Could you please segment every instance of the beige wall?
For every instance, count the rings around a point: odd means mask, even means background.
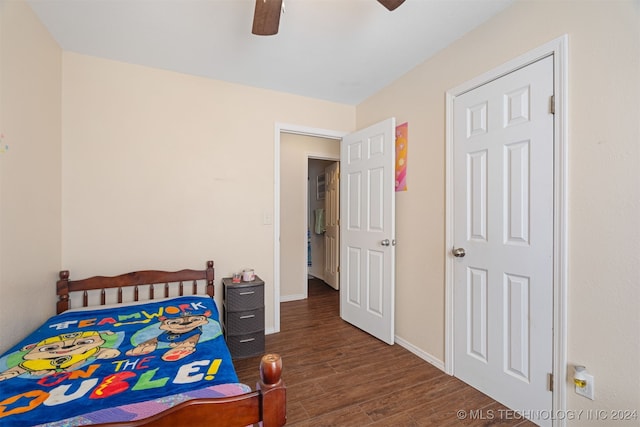
[[[308,185],[308,157],[340,158],[340,141],[330,139],[286,133],[281,133],[280,140],[280,276],[280,294],[283,301],[299,299],[306,297],[307,257],[306,234],[307,227],[308,209],[307,191]]]
[[[389,116],[409,122],[409,191],[397,194],[397,261],[396,334],[443,364],[444,358],[445,103],[446,91],[566,33],[569,37],[569,161],[568,364],[584,364],[596,378],[595,402],[578,396],[568,387],[567,407],[578,409],[640,409],[640,285],[640,181],[638,177],[640,129],[638,124],[640,85],[640,4],[636,1],[518,1],[514,5],[447,48],[359,106],[357,110],[357,127],[361,128]]]
[[[5,351],[54,313],[55,301],[55,281],[60,268],[61,248],[61,216],[60,159],[61,147],[60,108],[61,50],[25,2],[3,1],[0,5],[0,234],[0,326],[0,352]]]
[[[201,268],[208,258],[216,262],[216,294],[221,297],[220,279],[249,266],[266,282],[266,329],[273,329],[274,224],[263,224],[263,217],[274,215],[274,133],[276,123],[289,123],[323,129],[353,129],[356,108],[342,105],[106,60],[65,52],[63,56],[63,162],[62,185],[63,265],[76,277],[92,274],[111,274],[143,268]]]

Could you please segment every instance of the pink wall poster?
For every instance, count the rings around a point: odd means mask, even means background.
[[[396,137],[395,142],[396,146],[395,185],[395,191],[407,191],[407,184],[406,180],[407,168],[407,156],[408,134],[408,123],[404,123],[396,126]]]

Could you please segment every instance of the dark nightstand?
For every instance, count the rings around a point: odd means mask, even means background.
[[[232,283],[232,278],[223,278],[223,312],[222,316],[225,338],[233,358],[244,358],[264,354],[265,340],[264,291],[264,283],[257,275],[254,280],[249,282]]]

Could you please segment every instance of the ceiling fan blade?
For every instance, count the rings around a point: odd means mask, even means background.
[[[394,10],[402,4],[405,0],[379,0],[377,1],[389,10],[389,11],[393,11]]]
[[[282,6],[282,0],[256,0],[253,24],[252,33],[256,35],[274,35],[278,33],[280,19]]]

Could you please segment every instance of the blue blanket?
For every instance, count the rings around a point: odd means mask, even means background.
[[[0,357],[0,426],[24,426],[54,421],[105,408],[148,400],[218,384],[237,382],[237,377],[223,335],[215,302],[209,297],[189,296],[142,304],[127,305],[93,310],[69,311],[53,317],[24,340]]]

